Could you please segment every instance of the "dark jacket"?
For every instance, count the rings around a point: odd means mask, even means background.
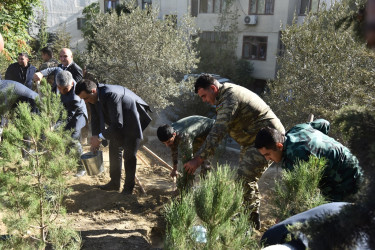
[[[272,245],[281,244],[288,244],[289,247],[293,247],[293,249],[300,250],[307,249],[308,245],[308,241],[307,237],[303,234],[292,235],[291,240],[289,240],[288,234],[291,234],[287,226],[295,225],[298,223],[304,223],[309,220],[320,217],[320,218],[327,217],[339,213],[344,206],[349,205],[349,203],[341,202],[334,202],[319,206],[304,212],[300,213],[289,218],[273,226],[266,231],[262,237],[261,241],[264,245],[264,247]],[[369,249],[365,241],[365,236],[358,239],[355,246],[351,249]]]
[[[81,80],[82,80],[83,76],[83,72],[81,68],[74,62],[73,62],[65,69],[63,68],[65,67],[61,64],[58,65],[58,67],[68,71],[72,74],[73,78],[77,83]]]
[[[98,84],[98,101],[95,105],[91,104],[92,118],[91,117],[92,127],[92,135],[97,135],[101,132],[106,139],[118,139],[124,137],[129,137],[143,139],[143,131],[153,119],[147,113],[150,109],[147,103],[130,90],[124,87],[116,85],[110,85]],[[109,126],[105,129],[104,127],[104,123]]]
[[[66,94],[60,94],[60,98],[63,105],[67,112],[67,121],[68,125],[71,121],[77,120],[72,118],[75,118],[83,114],[85,116],[86,120],[88,120],[88,116],[86,106],[84,101],[80,97],[75,94],[75,90],[76,84],[75,82],[74,85],[72,89]]]
[[[22,66],[17,62],[10,65],[9,66],[5,74],[5,80],[10,80],[18,82],[23,84],[30,89],[32,89],[32,81],[34,74],[37,70],[33,65],[29,64],[28,64],[27,68],[20,67]],[[26,76],[24,79],[23,75],[22,70],[26,70]]]
[[[58,67],[53,67],[47,68],[41,71],[42,75],[45,77],[47,77],[53,74],[55,76],[55,80],[52,87],[52,91],[55,92],[57,91],[56,80],[56,76],[60,70],[65,70],[69,71],[72,75],[73,78],[76,83],[83,79],[83,74],[82,70],[78,65],[73,62],[66,68],[61,64],[58,65]]]
[[[294,169],[294,165],[300,160],[304,161],[308,161],[311,155],[320,158],[325,158],[327,162],[320,185],[323,194],[327,197],[334,201],[342,201],[348,196],[357,192],[362,180],[362,170],[356,157],[347,148],[337,141],[325,134],[329,132],[329,122],[323,119],[319,119],[309,124],[299,124],[290,129],[286,134],[283,150],[283,158],[282,167],[289,170]]]

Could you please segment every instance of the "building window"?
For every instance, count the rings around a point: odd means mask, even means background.
[[[199,0],[191,0],[191,15],[192,17],[196,17],[198,16],[198,12]]]
[[[105,0],[104,3],[104,8],[105,12],[107,12],[111,11],[111,10],[116,8],[119,4],[119,0]]]
[[[146,9],[148,5],[150,8],[152,5],[152,0],[142,0],[142,9]]]
[[[228,41],[228,33],[226,32],[205,31],[204,31],[200,33],[199,34],[199,38],[204,42],[214,43],[218,42],[225,43]]]
[[[86,19],[87,18],[77,18],[77,29],[80,30],[84,27]]]
[[[222,10],[224,6],[224,0],[200,0],[200,4],[199,13],[221,13]]]
[[[261,14],[272,15],[274,12],[274,0],[250,0],[249,3],[249,14]]]
[[[311,11],[316,12],[317,12],[319,8],[319,4],[320,0],[300,0],[299,16],[300,15],[307,15],[305,14]]]
[[[243,39],[243,46],[242,57],[243,59],[258,60],[266,60],[267,48],[267,42],[268,38],[266,37],[265,37],[244,36]]]

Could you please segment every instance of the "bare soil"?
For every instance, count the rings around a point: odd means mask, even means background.
[[[96,176],[73,177],[69,177],[68,184],[72,191],[65,201],[68,214],[68,218],[75,229],[81,232],[82,240],[82,249],[162,249],[165,225],[163,217],[163,206],[170,201],[171,197],[175,194],[175,185],[169,175],[169,171],[163,167],[143,149],[139,150],[138,155],[137,175],[147,193],[143,194],[137,184],[133,195],[124,195],[116,191],[104,191],[97,188],[98,185],[106,184],[110,180],[108,171],[109,167],[108,148],[104,148],[104,158],[105,172]],[[274,186],[274,181],[280,171],[275,167],[270,167],[262,177],[259,182],[262,198],[261,211],[262,227],[260,231],[256,233],[256,237],[260,239],[264,231],[275,223],[269,202],[270,190]],[[169,150],[157,142],[146,145],[169,163],[170,157]],[[229,151],[225,156],[225,161],[231,163],[234,167],[238,162],[238,155]],[[6,228],[0,223],[0,234],[6,234]]]

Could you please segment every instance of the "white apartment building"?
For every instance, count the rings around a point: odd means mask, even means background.
[[[83,24],[84,19],[82,17],[82,10],[87,6],[94,2],[98,2],[98,0],[65,0],[61,1],[53,0],[43,0],[43,3],[46,9],[47,21],[48,32],[55,33],[59,29],[65,25],[67,31],[71,36],[71,40],[70,42],[71,48],[75,49],[84,50],[86,45],[80,30]]]
[[[238,58],[249,60],[253,63],[254,68],[253,77],[262,80],[274,79],[276,75],[277,65],[277,58],[280,48],[280,38],[281,30],[287,25],[291,25],[295,15],[297,15],[299,23],[303,22],[305,14],[310,11],[317,11],[324,1],[329,7],[336,0],[235,0],[234,7],[238,9],[238,44],[236,54]],[[196,18],[196,24],[200,31],[200,35],[202,39],[209,39],[217,24],[219,15],[223,7],[225,0],[138,0],[138,4],[144,8],[148,4],[156,7],[160,9],[160,19],[170,15],[176,15],[177,20],[187,13]],[[122,2],[119,0],[100,0],[100,7],[103,12],[108,11],[109,8],[113,8]]]

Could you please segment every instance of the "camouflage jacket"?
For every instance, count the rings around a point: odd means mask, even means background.
[[[39,71],[41,71],[45,69],[53,67],[57,67],[59,63],[58,61],[52,58],[47,62],[45,62],[40,66]]]
[[[48,68],[57,67],[59,63],[58,61],[52,58],[47,62],[45,62],[40,66],[39,71],[41,71]],[[54,75],[56,74],[49,74],[47,78],[47,82],[48,82],[52,84],[54,81]]]
[[[285,132],[283,125],[270,108],[258,95],[243,87],[229,83],[225,83],[220,86],[218,94],[216,98],[216,105],[217,119],[206,140],[204,146],[198,151],[197,155],[204,159],[205,159],[214,153],[220,142],[227,133],[243,147],[249,146],[253,144],[257,133],[262,127],[269,126],[275,128],[284,134]]]
[[[346,195],[354,193],[358,190],[358,186],[362,177],[362,170],[356,157],[343,145],[327,135],[329,128],[329,122],[325,120],[321,119],[309,124],[309,123],[297,125],[289,130],[286,134],[286,139],[284,143],[282,167],[291,170],[298,159],[299,160],[308,161],[310,154],[319,158],[325,157],[328,162],[325,170],[323,174],[323,178],[320,185],[323,193],[330,198],[337,201],[343,199]]]
[[[178,170],[182,171],[182,165],[192,159],[194,151],[195,153],[203,143],[205,139],[212,127],[216,120],[201,116],[189,116],[178,121],[172,124],[172,126],[176,132],[176,136],[175,141],[171,148],[172,154],[173,165],[176,166],[178,165]]]

